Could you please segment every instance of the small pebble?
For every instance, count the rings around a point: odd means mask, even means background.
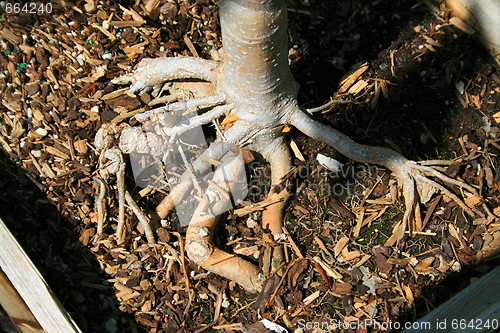
[[[109,333],[116,333],[118,332],[117,321],[113,318],[112,318],[105,322],[104,327],[106,332]]]
[[[45,137],[48,133],[48,131],[44,128],[38,128],[35,132],[42,137]]]

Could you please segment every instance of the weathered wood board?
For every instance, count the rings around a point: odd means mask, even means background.
[[[500,328],[500,266],[499,266],[434,310],[414,324],[414,329],[405,330],[404,333],[440,332],[440,333],[451,332],[455,333],[460,332],[474,332],[479,333],[494,332],[498,332]]]
[[[0,268],[3,272],[8,280],[3,282],[4,288],[4,293],[0,293],[0,302],[21,332],[71,333],[74,332],[81,332],[68,313],[61,305],[39,272],[0,218]],[[2,297],[17,297],[12,289],[14,289],[20,297],[12,304],[13,299],[6,299]],[[20,299],[22,300],[32,313],[32,318],[27,312]],[[24,317],[19,318],[20,312],[24,312]],[[33,323],[33,317],[37,321]],[[23,319],[16,322],[16,319]],[[27,330],[20,330],[24,328]]]
[[[470,25],[474,29],[478,30],[488,46],[498,55],[500,54],[500,1],[496,0],[446,0],[447,5],[452,11],[452,15],[460,19]]]

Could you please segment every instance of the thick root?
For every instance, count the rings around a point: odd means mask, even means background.
[[[271,231],[274,238],[278,238],[283,232],[283,220],[284,210],[291,193],[288,189],[281,184],[283,179],[288,173],[292,169],[290,153],[283,137],[273,138],[270,144],[266,141],[265,147],[259,147],[259,142],[256,143],[256,149],[265,156],[266,160],[270,163],[271,173],[271,188],[267,197],[267,200],[274,203],[266,207],[262,214],[262,227]],[[283,251],[281,247],[274,247],[272,256],[271,269],[277,268],[284,260]]]
[[[395,226],[393,234],[386,242],[385,246],[391,246],[399,242],[403,237],[415,213],[415,207],[420,203],[426,203],[434,193],[441,192],[457,203],[468,214],[474,217],[474,214],[483,215],[480,211],[468,207],[460,198],[445,187],[426,177],[431,176],[444,182],[458,186],[476,195],[478,194],[472,186],[446,176],[431,167],[420,165],[416,162],[408,160],[394,151],[386,148],[367,146],[358,144],[345,135],[330,127],[322,124],[312,119],[300,110],[296,110],[290,118],[293,125],[305,134],[313,138],[327,143],[344,155],[353,160],[363,163],[370,163],[382,165],[394,172],[399,184],[402,188],[405,201],[405,211],[402,221]]]
[[[143,59],[137,66],[133,73],[115,78],[111,83],[118,84],[127,84],[131,83],[130,92],[142,94],[153,89],[157,88],[165,82],[174,80],[187,79],[197,79],[207,81],[214,81],[217,72],[218,62],[192,57],[165,57],[153,59]]]
[[[215,247],[213,243],[213,234],[218,220],[218,216],[213,216],[211,212],[220,212],[226,210],[231,199],[232,185],[226,182],[227,180],[231,181],[240,173],[236,164],[229,162],[228,167],[223,171],[221,167],[216,170],[212,179],[191,219],[186,234],[186,250],[190,258],[206,270],[224,277],[236,282],[249,292],[255,292],[260,290],[261,279],[259,277],[259,268],[253,264],[235,255],[223,251]]]
[[[211,95],[204,97],[196,98],[169,104],[165,106],[153,109],[146,112],[135,115],[136,116],[132,117],[141,122],[143,122],[155,116],[163,114],[167,112],[181,112],[185,113],[194,112],[204,109],[208,109],[216,107],[218,105],[225,103],[225,96],[219,95]],[[215,112],[210,114],[213,120],[222,114],[220,108]],[[204,119],[205,119],[209,116],[205,116]]]
[[[199,175],[204,172],[214,165],[213,162],[219,162],[226,153],[232,148],[238,146],[242,146],[244,142],[246,142],[254,135],[255,130],[249,127],[241,125],[236,125],[225,131],[225,138],[219,138],[213,143],[223,143],[221,144],[211,144],[191,165],[192,170]],[[160,202],[156,208],[156,213],[162,220],[175,208],[175,203],[181,201],[187,193],[187,191],[192,184],[189,172],[185,172],[180,178],[178,184],[172,188],[169,194]]]
[[[253,293],[261,290],[261,280],[259,276],[260,269],[255,265],[233,254],[230,254],[215,247],[212,240],[214,230],[217,223],[217,217],[212,217],[208,219],[191,222],[187,230],[186,237],[186,250],[190,259],[208,271],[231,280],[237,283],[246,290]]]

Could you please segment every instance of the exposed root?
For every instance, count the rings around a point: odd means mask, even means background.
[[[320,106],[313,108],[308,108],[304,110],[310,114],[311,114],[327,110],[328,109],[333,105],[339,104],[343,104],[352,103],[352,100],[332,100]]]
[[[212,144],[190,165],[194,173],[199,174],[204,172],[214,165],[214,163],[219,162],[226,153],[232,148],[236,146],[241,146],[243,143],[248,141],[255,131],[240,125],[229,128],[225,134],[225,139],[221,138],[217,139],[214,143],[222,143],[220,144]],[[176,203],[182,201],[187,193],[187,191],[192,184],[189,173],[185,172],[179,179],[178,184],[173,187],[168,195],[160,202],[156,208],[156,214],[163,220],[174,208]]]
[[[149,224],[148,220],[126,190],[125,181],[125,171],[126,165],[123,156],[122,150],[113,147],[113,143],[117,136],[123,133],[127,129],[131,128],[124,125],[108,125],[102,127],[96,135],[95,143],[96,147],[100,152],[99,159],[99,174],[103,179],[107,179],[109,175],[115,175],[117,179],[118,207],[118,222],[116,232],[117,243],[120,244],[124,242],[125,238],[125,201],[130,206],[143,226],[149,243],[155,243],[154,235]],[[102,234],[105,217],[104,208],[104,197],[106,193],[106,183],[99,178],[95,177],[99,181],[100,185],[99,195],[96,200],[96,204],[98,216],[98,220],[97,235]]]
[[[223,251],[215,247],[212,240],[213,234],[217,223],[218,217],[212,217],[207,219],[194,221],[190,223],[186,233],[186,250],[190,259],[208,271],[224,277],[236,282],[249,292],[256,292],[261,290],[261,280],[259,276],[260,269],[255,265],[239,257]]]
[[[165,106],[153,109],[146,112],[135,115],[136,116],[132,117],[141,122],[143,122],[155,116],[168,112],[181,112],[185,113],[194,112],[199,110],[212,108],[225,102],[225,97],[221,95],[211,95],[204,97],[196,98],[169,104]]]
[[[107,174],[111,174],[116,175],[117,179],[118,205],[119,214],[118,215],[118,222],[116,234],[118,244],[123,243],[123,231],[125,220],[125,189],[125,163],[121,151],[115,148],[110,148],[102,151],[100,156],[99,161],[101,167],[106,166],[100,170],[100,176],[107,179]],[[100,230],[98,226],[98,235]]]
[[[470,185],[452,178],[445,175],[441,173],[435,169],[431,167],[423,165],[422,166],[420,162],[414,162],[413,168],[414,167],[421,171],[426,175],[429,175],[437,178],[442,180],[443,181],[460,187],[466,189],[473,194],[477,196],[479,196],[476,189]]]
[[[240,166],[237,159],[229,159],[223,158],[225,165],[217,168],[213,176],[212,180],[208,181],[209,186],[203,194],[203,198],[198,205],[189,224],[186,235],[186,250],[190,258],[195,262],[207,270],[214,273],[235,281],[248,291],[253,292],[260,290],[259,268],[253,264],[237,256],[225,252],[215,247],[212,239],[216,224],[218,220],[218,216],[213,216],[212,212],[222,212],[231,206],[231,197],[235,190],[235,186],[234,182],[242,171],[243,165]]]
[[[95,207],[97,207],[97,234],[100,235],[103,233],[103,229],[104,223],[106,216],[104,208],[104,201],[106,193],[106,186],[105,182],[101,179],[97,177],[94,177],[94,181],[95,179],[99,184],[99,191],[95,201]]]
[[[139,207],[128,191],[126,191],[125,194],[125,198],[129,206],[137,217],[143,229],[149,244],[155,244],[155,239],[154,234],[150,225],[149,220]]]
[[[418,180],[424,183],[426,183],[432,187],[437,189],[441,191],[442,193],[450,198],[460,206],[468,215],[473,216],[474,216],[474,213],[471,208],[470,208],[456,195],[447,189],[445,187],[430,179],[421,175],[418,175],[414,177]],[[475,211],[479,214],[477,215],[482,215],[481,211]]]
[[[216,69],[218,66],[218,62],[192,57],[164,57],[153,59],[143,59],[137,66],[133,73],[121,76],[112,80],[112,83],[119,84],[127,84],[132,83],[129,92],[141,94],[156,88],[156,89],[165,82],[174,80],[185,79],[197,79],[207,81],[213,81],[216,73]]]
[[[472,186],[451,178],[428,166],[420,165],[413,161],[408,160],[394,151],[386,148],[366,146],[358,144],[345,135],[330,127],[322,124],[312,119],[300,110],[296,110],[290,118],[293,125],[305,134],[313,138],[327,143],[344,155],[353,160],[364,163],[370,163],[382,165],[393,171],[402,189],[405,202],[405,211],[402,221],[395,226],[392,236],[386,241],[385,246],[392,246],[402,239],[408,226],[412,226],[411,222],[415,212],[415,208],[420,202],[425,203],[429,200],[433,194],[439,191],[446,195],[466,211],[470,215],[474,217],[474,213],[484,216],[479,210],[470,208],[456,195],[440,184],[426,177],[431,176],[469,191],[476,196],[477,192]]]
[[[271,172],[271,189],[267,197],[267,201],[275,203],[267,206],[263,212],[262,219],[262,227],[271,231],[272,235],[277,238],[282,234],[284,209],[291,194],[289,190],[281,184],[282,180],[288,173],[292,169],[290,152],[283,137],[279,137],[273,141],[271,145],[267,145],[264,150],[260,150],[264,155],[266,159],[270,164]],[[272,269],[276,269],[284,261],[282,247],[275,247],[273,252],[271,265]]]
[[[215,107],[211,110],[207,112],[197,116],[190,118],[187,123],[182,123],[177,125],[167,132],[168,135],[174,137],[182,134],[197,127],[207,124],[220,117],[230,112],[233,106],[225,105],[221,106]]]
[[[119,245],[124,241],[125,237],[124,233],[125,219],[125,205],[124,203],[126,198],[125,193],[126,193],[125,180],[125,163],[123,163],[117,173],[116,172],[117,180],[118,202],[119,203],[118,207],[119,211],[118,216],[118,222],[116,231],[117,241]]]

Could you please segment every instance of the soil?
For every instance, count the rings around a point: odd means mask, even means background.
[[[164,1],[162,13],[147,12],[148,1],[109,2],[75,1],[53,2],[53,13],[3,14],[0,20],[0,156],[0,218],[7,224],[82,330],[86,332],[152,332],[266,331],[258,321],[265,318],[294,332],[313,332],[302,323],[349,322],[371,318],[381,322],[413,322],[498,264],[499,220],[468,216],[446,196],[436,195],[421,209],[424,226],[421,233],[407,238],[396,248],[383,247],[404,210],[391,175],[382,168],[357,164],[336,153],[334,149],[291,130],[289,140],[297,146],[295,155],[296,177],[290,179],[296,192],[287,208],[285,224],[290,236],[284,243],[287,256],[284,279],[272,274],[260,295],[248,294],[233,283],[203,271],[183,256],[183,232],[172,215],[156,232],[159,245],[149,247],[133,213],[127,212],[127,241],[118,246],[113,235],[117,213],[116,180],[109,178],[108,217],[104,238],[95,235],[97,215],[93,206],[98,186],[94,179],[99,160],[92,141],[101,124],[148,105],[151,96],[108,95],[123,87],[111,85],[111,79],[128,71],[143,58],[181,55],[211,58],[221,46],[216,0]],[[308,109],[332,100],[344,101],[314,116],[361,143],[389,147],[414,160],[452,160],[442,171],[474,185],[483,197],[468,197],[467,204],[499,214],[500,171],[499,162],[499,74],[497,64],[475,34],[470,36],[449,23],[450,13],[441,2],[421,1],[289,1],[290,60],[295,78],[301,86],[299,102]],[[232,212],[224,215],[216,241],[220,247],[246,255],[260,265],[264,260],[266,231],[257,226],[260,211],[239,218]],[[263,200],[269,177],[267,166],[257,155],[247,171],[252,191],[245,205]],[[150,211],[165,194],[161,192],[142,193],[129,171],[126,186],[144,211]],[[316,161],[317,153],[332,157],[345,164],[339,173],[328,172]],[[345,87],[341,82],[351,68],[366,68],[351,84]],[[356,231],[359,221],[368,223]],[[358,331],[378,331],[372,327]]]

